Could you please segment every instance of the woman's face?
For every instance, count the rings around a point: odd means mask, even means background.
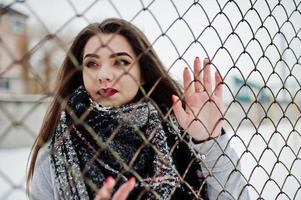
[[[136,95],[139,89],[141,82],[140,64],[136,60],[136,56],[129,42],[122,35],[112,34],[99,34],[90,38],[86,44],[83,51],[83,76],[84,86],[94,100],[104,106],[119,106],[130,102]]]

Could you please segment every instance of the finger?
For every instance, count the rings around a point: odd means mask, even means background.
[[[115,184],[115,180],[111,177],[108,177],[105,182],[102,188],[98,190],[98,192],[94,200],[101,200],[110,199],[111,193],[113,188]]]
[[[184,91],[185,98],[186,97],[187,97],[191,96],[194,92],[195,91],[194,88],[194,84],[192,84],[191,79],[191,77],[189,71],[187,67],[185,67],[183,74]]]
[[[176,117],[178,122],[181,123],[185,118],[187,114],[183,108],[181,100],[175,95],[172,95],[173,104],[172,108]]]
[[[222,80],[221,76],[217,70],[215,73],[215,92],[214,92],[217,97],[222,97]]]
[[[222,85],[222,78],[218,71],[216,71],[215,74],[215,88],[214,95],[218,98],[216,99],[220,99],[220,102],[219,100],[218,105],[223,102],[222,100],[223,96]]]
[[[207,58],[204,59],[203,70],[203,83],[205,88],[209,95],[212,93],[211,77],[209,59]]]
[[[194,61],[194,74],[195,88],[195,92],[198,92],[203,91],[202,82],[201,83],[202,79],[202,76],[200,68],[200,61],[199,57],[196,57]]]
[[[133,190],[135,183],[136,182],[134,177],[131,178],[131,179],[122,185],[121,186],[117,191],[113,197],[113,199],[111,200],[126,200],[130,192]]]

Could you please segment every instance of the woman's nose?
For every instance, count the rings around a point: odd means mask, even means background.
[[[113,70],[109,69],[109,67],[105,67],[104,66],[100,67],[100,68],[97,73],[97,77],[98,81],[102,83],[106,82],[110,82],[113,81],[114,77],[114,73]]]

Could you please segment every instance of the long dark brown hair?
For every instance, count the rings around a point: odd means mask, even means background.
[[[83,51],[84,47],[90,38],[100,33],[109,34],[118,34],[125,37],[132,47],[138,59],[141,69],[141,76],[144,81],[142,88],[143,92],[140,90],[135,98],[142,98],[143,94],[147,94],[148,98],[153,99],[164,115],[172,105],[171,97],[173,93],[182,97],[181,90],[178,85],[168,74],[145,35],[135,26],[129,22],[122,19],[110,18],[100,23],[93,23],[84,28],[75,38],[68,52],[60,70],[54,97],[51,102],[38,135],[33,145],[31,152],[31,160],[29,164],[27,179],[27,195],[29,191],[28,186],[34,172],[34,168],[39,150],[50,138],[54,133],[64,104],[73,91],[81,85],[83,85],[82,72],[81,67],[83,59]]]

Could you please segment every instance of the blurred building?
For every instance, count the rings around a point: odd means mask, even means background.
[[[26,63],[26,54],[28,47],[28,38],[27,33],[26,20],[28,16],[18,11],[0,4],[0,93],[18,94],[27,93],[29,89],[28,86],[29,78],[28,67]]]

